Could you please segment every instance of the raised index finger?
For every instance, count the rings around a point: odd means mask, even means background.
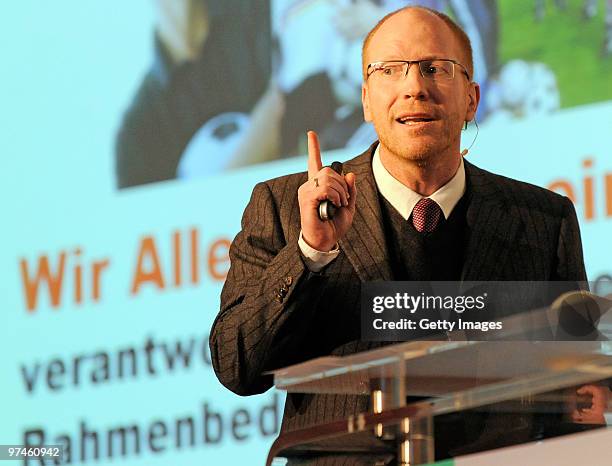
[[[321,170],[322,166],[319,143],[317,134],[313,131],[308,131],[307,135],[308,143],[308,178],[311,179]]]

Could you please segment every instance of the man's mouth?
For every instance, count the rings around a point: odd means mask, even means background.
[[[397,122],[404,125],[412,125],[425,123],[434,121],[437,119],[432,116],[428,115],[422,115],[405,115],[400,117],[396,119]]]

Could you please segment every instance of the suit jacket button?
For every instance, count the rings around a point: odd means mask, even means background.
[[[291,286],[293,282],[293,280],[292,276],[286,276],[283,281],[287,286]]]

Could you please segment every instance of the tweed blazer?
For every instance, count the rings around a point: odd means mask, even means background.
[[[381,344],[360,341],[359,303],[361,283],[379,280],[393,280],[383,226],[378,192],[372,170],[372,159],[376,143],[365,152],[344,164],[344,172],[355,172],[357,187],[356,211],[352,226],[340,241],[340,255],[320,273],[312,273],[305,266],[298,245],[300,214],[297,196],[298,187],[307,180],[307,173],[292,174],[256,184],[242,220],[242,228],[230,247],[231,266],[221,296],[221,308],[211,330],[210,345],[213,367],[221,383],[237,394],[247,395],[265,392],[272,386],[272,378],[264,372],[325,355],[344,355],[375,348]],[[578,222],[573,205],[569,199],[545,189],[487,172],[465,161],[466,177],[471,198],[466,215],[468,234],[466,254],[461,276],[463,280],[484,281],[488,280],[543,281],[555,280],[586,281]],[[368,409],[368,397],[339,395],[310,395],[288,394],[281,432],[339,419]]]

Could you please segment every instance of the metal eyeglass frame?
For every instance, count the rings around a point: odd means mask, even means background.
[[[403,63],[408,65],[405,76],[407,76],[408,73],[412,64],[417,64],[421,75],[425,79],[430,79],[424,76],[420,64],[423,62],[441,61],[445,61],[449,62],[453,64],[453,77],[450,79],[453,79],[455,75],[454,68],[455,65],[458,65],[463,73],[467,78],[470,83],[471,79],[467,70],[464,65],[459,62],[452,59],[444,58],[428,58],[430,59],[416,60],[390,60],[373,62],[368,65],[366,71],[366,78],[367,80],[375,71],[370,72],[370,68],[379,65],[387,63]]]

